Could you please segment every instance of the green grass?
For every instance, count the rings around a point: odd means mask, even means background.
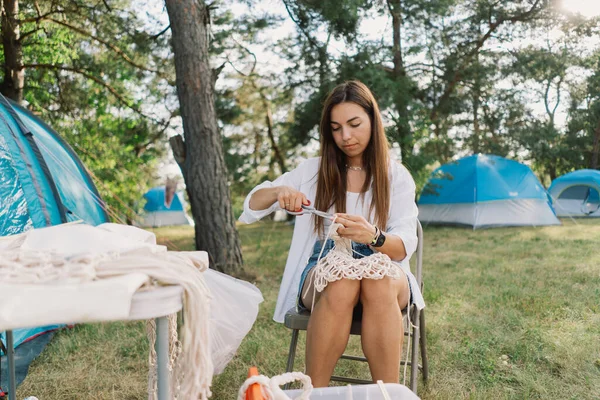
[[[430,381],[426,387],[421,384],[419,394],[425,399],[600,399],[600,220],[564,221],[564,226],[537,228],[512,228],[475,231],[459,228],[425,228],[424,272]],[[82,325],[59,332],[44,352],[34,363],[26,380],[19,390],[18,399],[34,394],[41,399],[146,399],[147,345],[143,322]],[[259,223],[240,228],[247,271],[256,276],[255,284],[261,289],[265,298],[256,324],[225,371],[213,380],[213,399],[234,399],[250,365],[257,365],[262,373],[270,376],[284,372],[291,332],[271,319],[292,231],[286,224]],[[156,230],[159,241],[174,249],[188,250],[193,248],[193,229],[170,228]],[[338,372],[368,377],[366,367],[345,362],[338,365]],[[303,334],[295,370],[303,370]],[[359,354],[359,342],[353,337],[350,351]]]

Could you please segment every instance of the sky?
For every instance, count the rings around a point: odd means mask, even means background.
[[[581,14],[585,17],[592,17],[600,15],[600,0],[561,0],[561,8],[569,12]]]

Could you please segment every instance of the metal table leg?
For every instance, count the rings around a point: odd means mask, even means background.
[[[13,334],[12,330],[6,331],[7,347],[8,372],[9,374],[9,383],[8,387],[9,393],[9,400],[16,400],[16,384],[15,367],[16,369],[14,358],[14,347]]]
[[[168,318],[165,316],[156,319],[156,328],[157,334],[156,341],[157,363],[157,382],[158,400],[171,400],[170,392],[168,368],[169,354],[169,327]]]

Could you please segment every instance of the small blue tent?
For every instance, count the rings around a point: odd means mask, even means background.
[[[187,214],[185,208],[185,200],[182,192],[173,193],[169,196],[165,186],[160,186],[151,189],[143,196],[146,200],[143,219],[139,225],[143,227],[155,227],[177,225],[193,225],[193,221]]]
[[[18,234],[30,229],[54,225],[79,220],[95,225],[109,221],[104,205],[87,171],[77,156],[53,129],[23,108],[9,101],[0,94],[0,236]],[[14,331],[15,346],[43,332],[57,328],[57,326],[49,326]],[[4,333],[1,340],[5,343]]]
[[[600,170],[583,169],[566,174],[554,180],[549,188],[549,192],[553,200],[553,204],[557,215],[563,217],[600,217]]]
[[[467,225],[476,228],[499,226],[532,226],[560,224],[551,207],[548,194],[530,168],[518,162],[493,155],[485,155],[477,154],[443,165],[435,171],[423,189],[418,202],[419,210],[419,218],[423,223]]]

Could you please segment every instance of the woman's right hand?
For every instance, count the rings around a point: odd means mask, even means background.
[[[306,205],[310,205],[310,202],[302,192],[298,191],[291,187],[285,186],[279,186],[277,192],[277,200],[281,208],[288,211],[294,212],[298,212],[302,211],[302,204]]]

